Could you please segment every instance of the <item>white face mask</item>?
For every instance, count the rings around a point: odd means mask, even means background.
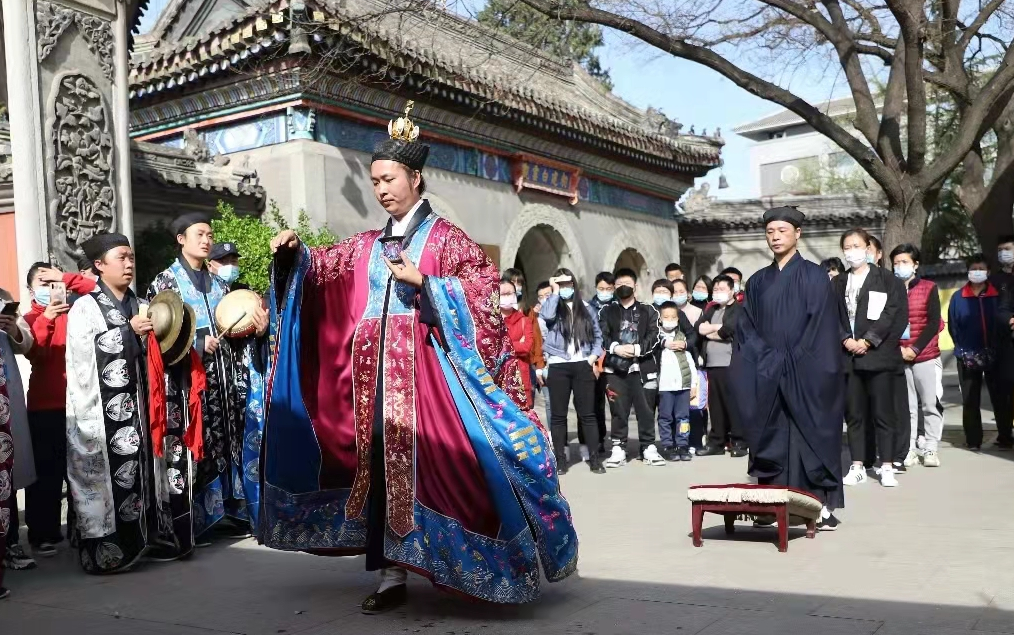
[[[510,295],[500,295],[500,305],[501,309],[516,309],[518,305],[516,296]]]
[[[972,270],[968,272],[968,279],[971,283],[976,284],[981,284],[986,282],[988,278],[988,272],[980,270]]]
[[[723,292],[716,292],[711,296],[714,302],[720,305],[724,305],[728,303],[731,296],[727,293]]]
[[[913,265],[907,264],[899,264],[894,266],[894,272],[897,277],[903,280],[907,280],[911,278],[914,274],[915,269]]]
[[[679,324],[678,320],[673,321],[671,320],[662,321],[662,326],[664,330],[669,331],[675,330]]]
[[[226,283],[230,284],[238,279],[240,272],[239,267],[236,265],[229,264],[220,266],[218,270],[218,276],[223,279]]]
[[[859,248],[845,250],[844,253],[845,259],[851,267],[855,268],[867,263],[867,249]]]
[[[998,259],[1000,263],[1006,264],[1010,264],[1014,263],[1014,250],[1008,249],[1002,249],[998,251]]]

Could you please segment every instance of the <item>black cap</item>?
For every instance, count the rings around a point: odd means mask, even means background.
[[[403,164],[413,170],[420,171],[424,168],[430,148],[426,145],[415,141],[406,141],[394,139],[386,139],[375,146],[371,161],[386,160],[392,160]]]
[[[196,224],[208,224],[210,227],[210,217],[206,214],[198,212],[193,212],[181,216],[174,220],[170,227],[173,237],[184,234],[189,227]]]
[[[763,222],[766,225],[774,221],[782,221],[790,223],[796,228],[800,228],[806,216],[794,206],[784,206],[767,210],[763,216]]]
[[[225,242],[221,243],[215,243],[210,252],[208,258],[210,260],[219,260],[227,256],[232,255],[239,257],[240,255],[236,244],[232,242]]]
[[[81,246],[85,255],[89,261],[101,260],[106,253],[112,249],[123,246],[129,247],[130,243],[126,236],[118,233],[102,233],[96,235],[84,242]]]

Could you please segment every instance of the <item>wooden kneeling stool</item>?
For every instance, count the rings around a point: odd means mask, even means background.
[[[809,493],[798,489],[770,485],[726,484],[722,485],[701,485],[691,486],[688,491],[688,498],[692,503],[692,519],[693,543],[695,547],[703,547],[702,527],[705,512],[724,515],[726,534],[734,533],[734,523],[737,517],[742,514],[775,516],[778,529],[778,550],[786,553],[788,545],[788,531],[791,515],[805,519],[806,537],[810,539],[815,538],[816,526],[823,506],[820,500]]]

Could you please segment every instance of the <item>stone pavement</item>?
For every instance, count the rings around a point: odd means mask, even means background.
[[[441,594],[417,577],[410,580],[410,604],[390,615],[366,617],[358,612],[358,602],[375,587],[376,577],[363,571],[362,558],[326,558],[266,550],[250,540],[220,542],[185,562],[145,565],[129,574],[98,578],[81,573],[66,548],[31,572],[8,572],[8,584],[16,595],[0,604],[0,635],[215,635],[219,633],[310,635],[421,633],[425,635],[488,635],[514,633],[594,635],[633,634],[751,635],[813,633],[899,635],[964,635],[1014,632],[1014,452],[974,454],[948,444],[942,449],[942,468],[916,468],[899,478],[901,486],[887,490],[874,481],[848,491],[840,530],[808,540],[795,528],[787,554],[777,553],[773,531],[744,526],[727,539],[718,516],[706,516],[705,547],[696,550],[689,539],[690,507],[685,494],[689,484],[743,481],[746,460],[715,456],[653,469],[636,462],[601,477],[578,465],[563,480],[581,539],[580,573],[559,584],[544,584],[542,600],[522,607],[499,607],[467,602]],[[948,398],[948,438],[956,439],[954,401]]]

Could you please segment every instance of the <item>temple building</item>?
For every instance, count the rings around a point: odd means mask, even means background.
[[[129,80],[130,134],[135,141],[181,150],[200,148],[200,157],[255,172],[261,188],[293,221],[301,210],[342,237],[384,224],[387,216],[374,199],[368,168],[373,144],[387,135],[386,124],[414,100],[413,118],[432,149],[425,173],[428,197],[437,211],[463,228],[503,267],[521,267],[531,283],[547,279],[558,266],[570,267],[588,290],[597,272],[630,265],[646,278],[661,275],[665,264],[681,255],[675,203],[697,178],[720,164],[721,138],[681,134],[680,125],[653,109],[644,112],[619,99],[572,61],[558,59],[436,6],[413,2],[411,11],[398,12],[383,0],[238,2],[231,0],[169,0],[149,32],[136,37]],[[134,203],[139,223],[171,213]]]

